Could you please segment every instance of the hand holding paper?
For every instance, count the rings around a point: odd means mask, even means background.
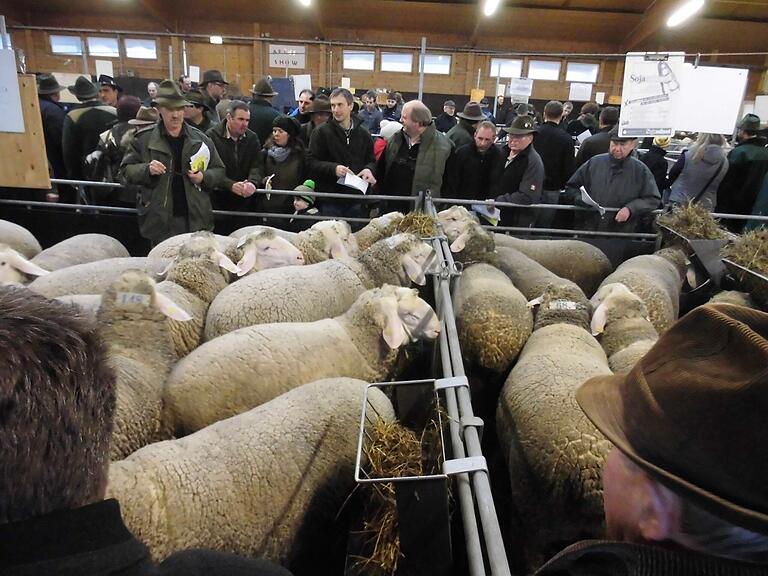
[[[587,206],[595,208],[600,214],[602,217],[605,213],[605,209],[596,202],[588,193],[585,187],[581,185],[580,189],[581,193],[581,201]]]
[[[364,194],[367,192],[369,185],[364,179],[359,177],[352,173],[346,173],[343,177],[339,178],[338,183],[351,188],[358,190]]]
[[[210,151],[206,144],[202,142],[200,149],[195,154],[190,157],[190,167],[193,172],[202,172],[206,170],[210,162]]]
[[[497,226],[501,216],[500,209],[492,205],[478,204],[472,204],[471,209],[493,226]]]

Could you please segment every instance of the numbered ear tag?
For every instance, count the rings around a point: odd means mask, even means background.
[[[120,305],[138,305],[149,306],[151,301],[151,295],[127,292],[118,292],[116,301]]]
[[[549,310],[575,310],[579,309],[579,305],[575,302],[567,300],[561,299],[560,299],[549,302]]]

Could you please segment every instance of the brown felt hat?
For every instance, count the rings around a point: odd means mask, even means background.
[[[274,91],[272,85],[267,77],[263,77],[255,84],[254,84],[251,90],[252,94],[259,96],[267,97],[279,95]]]
[[[159,116],[157,108],[141,106],[138,111],[134,119],[128,120],[128,124],[133,125],[148,125],[157,123]]]
[[[38,78],[37,89],[38,95],[48,95],[58,93],[66,89],[64,87],[60,86],[55,76],[51,74],[41,74]]]
[[[310,114],[322,113],[331,114],[332,112],[331,108],[330,101],[327,97],[322,95],[317,95],[313,101],[312,110],[309,111]]]
[[[154,100],[157,106],[172,109],[182,108],[190,105],[190,103],[174,81],[167,79],[159,83],[157,94]]]
[[[711,304],[696,308],[671,327],[628,374],[591,378],[575,393],[578,403],[597,428],[627,456],[654,478],[682,497],[721,519],[757,532],[768,533],[768,426],[764,423],[768,409],[768,314],[744,307],[724,304]]]
[[[217,69],[213,69],[209,70],[204,70],[202,80],[199,84],[200,87],[202,87],[209,83],[219,83],[227,85],[229,84],[224,78],[221,72]]]
[[[464,107],[463,111],[456,114],[459,118],[462,118],[471,122],[477,122],[485,120],[486,116],[482,112],[480,104],[476,102],[470,100]]]

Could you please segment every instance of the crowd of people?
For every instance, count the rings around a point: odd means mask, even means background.
[[[700,133],[669,171],[666,155],[669,137],[644,141],[645,154],[637,154],[638,140],[618,135],[619,109],[586,102],[575,117],[571,102],[549,101],[540,113],[531,103],[513,104],[500,95],[491,111],[488,100],[467,103],[459,113],[453,100],[445,100],[442,113],[435,117],[420,100],[405,102],[399,92],[380,94],[370,91],[357,100],[348,89],[301,91],[295,109],[284,115],[272,105],[276,92],[267,76],[254,83],[249,100],[226,98],[228,83],[219,70],[207,70],[194,88],[187,77],[148,84],[146,100],[125,94],[113,78],[101,75],[95,83],[83,75],[69,89],[81,102],[67,111],[57,100],[62,88],[52,75],[40,75],[38,86],[47,148],[53,177],[123,183],[126,188],[104,192],[93,188],[100,201],[138,207],[141,234],[155,243],[180,231],[213,228],[212,209],[286,215],[285,220],[263,220],[299,230],[308,222],[297,215],[314,214],[361,219],[384,209],[407,209],[408,204],[394,201],[381,204],[314,197],[313,192],[361,194],[346,174],[361,178],[371,191],[381,195],[407,197],[428,191],[435,197],[499,202],[502,226],[573,228],[630,233],[649,224],[648,214],[665,204],[695,202],[714,210],[744,214],[768,212],[768,155],[758,117],[750,113],[741,120],[736,145],[729,151],[725,137]],[[505,205],[572,204],[590,207],[592,202],[613,210],[576,213]],[[204,143],[211,155],[203,170],[191,170],[190,159]],[[293,190],[299,187],[304,195],[255,193],[258,189]]]

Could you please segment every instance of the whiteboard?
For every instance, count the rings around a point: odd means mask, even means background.
[[[755,100],[754,105],[753,113],[759,116],[763,125],[768,119],[768,95],[758,95]]]
[[[732,134],[739,118],[745,93],[748,76],[748,69],[741,69],[705,66],[695,67],[691,64],[685,64],[682,73],[680,102],[677,108],[675,127],[678,131],[715,133],[720,134]]]
[[[10,49],[0,49],[0,132],[24,133],[25,131],[20,92],[19,87],[19,81],[17,77],[16,64],[14,51]]]

